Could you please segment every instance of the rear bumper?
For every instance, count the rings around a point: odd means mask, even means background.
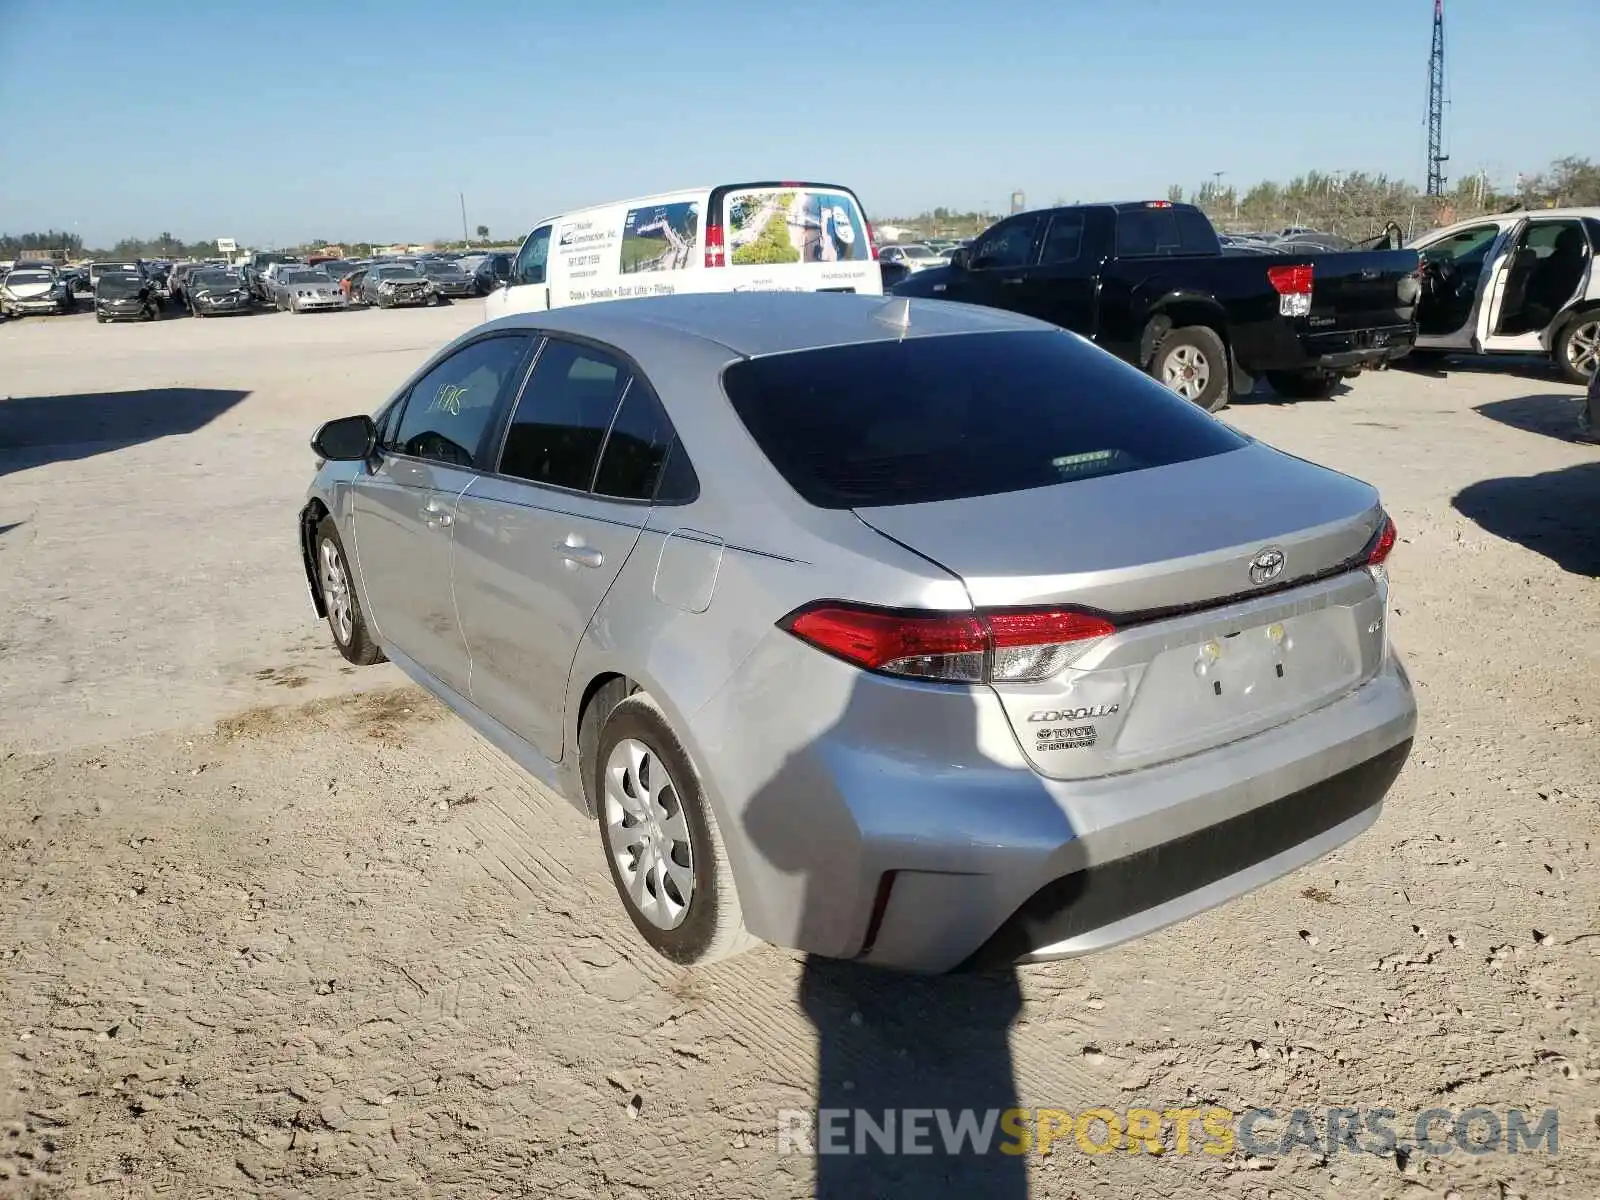
[[[1272,372],[1348,371],[1384,365],[1407,355],[1416,343],[1416,326],[1410,323],[1321,332],[1307,327],[1304,321],[1281,319],[1271,324],[1238,331],[1233,349],[1240,368],[1253,377]]]
[[[1377,366],[1399,359],[1409,353],[1415,344],[1416,330],[1413,324],[1324,334],[1310,334],[1303,338],[1310,366],[1317,369],[1346,370]]]
[[[1317,858],[1372,824],[1409,751],[1417,718],[1411,683],[1393,653],[1374,678],[1320,709],[1254,736],[1151,768],[1077,781],[1049,780],[1026,766],[995,693],[909,686],[855,672],[836,717],[786,749],[773,749],[774,729],[809,723],[778,699],[783,694],[818,696],[821,672],[850,669],[807,650],[820,664],[786,658],[782,688],[708,704],[691,720],[691,741],[727,843],[749,930],[760,938],[808,952],[926,973],[1077,955],[1125,941],[1218,905]]]
[[[1232,899],[1320,857],[1367,829],[1377,818],[1384,797],[1405,763],[1413,743],[1409,740],[1326,779],[1184,837],[1055,879],[1034,893],[964,965],[967,969],[1002,967],[1017,960],[1044,961],[1083,954],[1133,938]]]

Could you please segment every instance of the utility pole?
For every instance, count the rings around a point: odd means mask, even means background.
[[[468,226],[464,198],[464,192],[458,190],[458,197],[460,201],[463,235],[464,242],[470,247],[470,236],[468,230]]]
[[[1429,66],[1427,196],[1436,197],[1444,195],[1445,181],[1443,165],[1449,158],[1442,152],[1442,132],[1444,97],[1444,33],[1442,0],[1434,0],[1432,42]]]

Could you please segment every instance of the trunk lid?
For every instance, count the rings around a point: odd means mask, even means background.
[[[1103,612],[1118,626],[1055,676],[1037,683],[994,685],[1020,744],[1038,770],[1055,778],[1084,778],[1150,765],[1247,736],[1327,703],[1376,674],[1384,653],[1386,584],[1366,571],[1351,569],[1384,520],[1375,490],[1365,484],[1254,443],[1238,451],[1158,468],[970,499],[854,510],[866,524],[961,577],[976,608],[1057,605]],[[1254,559],[1278,553],[1278,573],[1251,569]]]

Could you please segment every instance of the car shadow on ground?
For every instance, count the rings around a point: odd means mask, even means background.
[[[1563,394],[1548,393],[1489,402],[1475,407],[1474,411],[1490,419],[1523,431],[1540,434],[1566,441],[1578,441],[1580,415],[1585,401],[1581,393]]]
[[[1466,487],[1452,499],[1453,507],[1492,534],[1518,543],[1549,558],[1565,570],[1584,577],[1600,577],[1600,460],[1530,476],[1487,479]]]
[[[786,1122],[803,1127],[815,1169],[815,1197],[822,1200],[953,1195],[1009,1200],[1027,1197],[1031,1116],[1007,1112],[1020,1107],[1009,1033],[1023,1004],[1009,924],[994,934],[991,926],[1026,897],[1014,894],[1020,880],[990,874],[994,859],[950,876],[901,867],[885,890],[885,877],[856,880],[878,868],[858,854],[862,828],[900,821],[919,823],[914,838],[946,845],[951,855],[967,839],[978,849],[968,788],[983,796],[985,768],[992,762],[976,731],[995,712],[944,704],[922,707],[921,745],[939,748],[937,762],[911,780],[844,751],[852,738],[890,718],[883,690],[856,684],[832,730],[797,748],[750,800],[742,819],[753,850],[796,883],[793,946],[837,945],[848,954],[859,944],[940,949],[947,936],[957,958],[984,947],[953,974],[921,975],[814,955],[807,958],[798,987],[798,1003],[815,1027],[818,1044],[815,1112],[778,1114],[781,1152]],[[1013,784],[983,828],[992,845],[1027,845],[1029,837],[1077,845],[1071,822],[1042,785]],[[975,904],[981,926],[957,933],[926,905],[952,902],[935,881],[961,879],[961,905]],[[865,931],[860,927],[860,887],[880,894]],[[902,863],[917,861],[915,849],[886,850],[882,840],[866,855],[890,853]],[[852,812],[837,799],[840,784],[854,789]],[[782,707],[780,698],[752,695],[747,702]],[[1000,774],[1028,777],[993,764]],[[1050,861],[1078,863],[1071,854]]]
[[[1265,379],[1257,381],[1253,391],[1246,394],[1234,394],[1228,406],[1280,406],[1323,403],[1335,400],[1351,391],[1351,380],[1340,378],[1332,387],[1326,396],[1304,397],[1289,396],[1279,393]]]
[[[72,461],[174,435],[189,434],[205,426],[251,394],[241,390],[174,387],[46,396],[9,397],[0,400],[0,475],[59,461]]]

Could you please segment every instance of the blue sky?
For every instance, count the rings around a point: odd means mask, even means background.
[[[185,239],[231,236],[254,245],[325,238],[431,238],[460,232],[459,188],[472,222],[510,239],[553,210],[695,184],[781,176],[851,184],[874,219],[936,206],[1002,208],[1015,187],[1033,202],[1163,195],[1171,182],[1194,188],[1216,170],[1236,185],[1321,168],[1422,177],[1430,0],[1140,0],[1055,0],[686,4],[621,0],[222,0],[0,0],[0,232],[72,227],[91,245],[168,230]],[[1600,151],[1600,106],[1591,85],[1600,21],[1594,0],[1536,0],[1525,5],[1447,0],[1452,177],[1482,168],[1505,182],[1562,154]]]

